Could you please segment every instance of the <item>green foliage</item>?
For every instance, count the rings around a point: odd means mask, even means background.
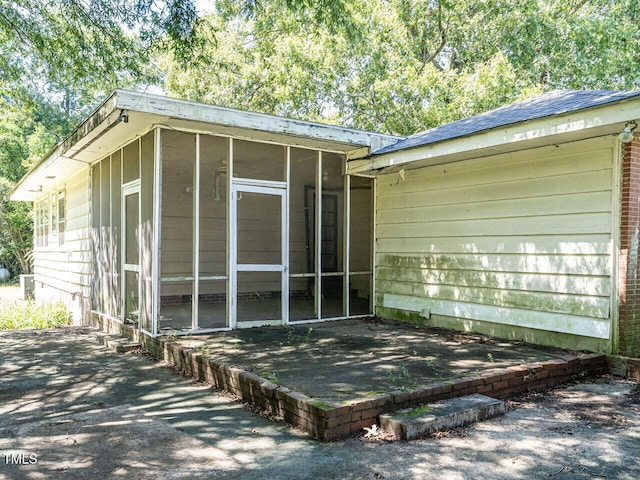
[[[277,373],[275,372],[266,371],[262,373],[263,377],[268,380],[275,384],[279,384],[279,378]]]
[[[161,64],[166,72],[166,88],[174,95],[221,105],[399,134],[410,134],[556,88],[586,88],[627,89],[639,87],[640,65],[636,54],[640,41],[638,2],[597,0],[499,0],[423,1],[395,0],[342,0],[318,17],[323,0],[274,0],[258,2],[217,2],[219,12],[203,17],[200,26],[202,38],[213,34],[212,40],[204,42],[199,56],[207,60],[184,67],[165,57]]]
[[[17,2],[1,2],[0,7],[0,42],[3,52],[1,70],[15,78],[21,78],[33,68],[39,68],[48,79],[55,82],[91,80],[98,76],[117,81],[120,74],[130,74],[138,78],[144,74],[144,66],[148,61],[154,48],[169,49],[179,58],[187,57],[197,43],[195,33],[198,17],[193,0],[93,0],[89,2],[74,0],[21,0]]]
[[[422,406],[421,406],[411,410],[403,415],[409,417],[416,417],[424,415],[425,413],[429,413],[431,410],[430,406],[424,405]]]
[[[69,325],[71,321],[69,313],[63,304],[38,305],[31,301],[25,302],[0,302],[0,330],[34,329],[38,329],[55,327]]]
[[[30,255],[33,237],[32,205],[24,202],[9,202],[9,195],[15,184],[26,172],[28,168],[34,165],[55,143],[59,130],[66,122],[55,116],[55,110],[42,107],[23,107],[19,108],[0,99],[3,115],[0,119],[0,264],[4,265],[14,274],[31,272]]]
[[[32,208],[31,204],[23,202],[9,202],[9,193],[13,185],[10,181],[5,178],[0,177],[0,262],[15,275],[19,273],[31,273],[30,255],[33,239],[33,231]]]
[[[413,388],[417,385],[416,381],[408,370],[406,366],[402,365],[398,374],[393,371],[388,371],[388,377],[391,388],[404,391],[409,388]]]
[[[311,404],[312,405],[322,410],[332,410],[336,408],[335,405],[325,402],[317,400],[316,401],[312,401]]]

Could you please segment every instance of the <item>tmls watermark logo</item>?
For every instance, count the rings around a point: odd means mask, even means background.
[[[32,465],[37,464],[38,460],[37,455],[33,453],[28,454],[20,452],[12,452],[4,454],[4,463],[7,465]]]

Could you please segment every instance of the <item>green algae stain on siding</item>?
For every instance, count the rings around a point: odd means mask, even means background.
[[[597,318],[610,318],[608,288],[599,295],[588,294],[579,288],[571,288],[568,276],[564,274],[558,275],[549,274],[542,291],[540,288],[545,279],[533,278],[538,281],[529,288],[526,281],[517,282],[509,278],[518,276],[520,272],[496,272],[485,270],[483,265],[473,266],[468,259],[462,262],[460,258],[442,255],[429,256],[382,255],[379,259],[377,271],[377,289],[380,294],[389,293],[424,298],[464,302],[468,303],[525,309],[543,312],[585,316]],[[579,280],[583,284],[588,282],[588,272],[584,272]],[[594,278],[593,282],[602,283],[603,278]],[[593,277],[602,277],[600,268]],[[558,294],[558,287],[561,283],[564,289]],[[608,277],[603,282],[608,283]]]

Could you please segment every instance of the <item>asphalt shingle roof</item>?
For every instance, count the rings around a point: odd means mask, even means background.
[[[610,90],[555,90],[464,119],[437,127],[411,136],[373,152],[374,155],[382,154],[430,144],[465,136],[496,128],[545,117],[558,115],[603,105],[634,97],[640,96],[640,91],[631,91],[627,92]]]

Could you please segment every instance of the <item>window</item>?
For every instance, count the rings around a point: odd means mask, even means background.
[[[57,205],[57,194],[53,193],[50,197],[50,211],[47,213],[50,214],[50,232],[52,236],[57,236],[58,230],[58,224],[57,220],[58,216]]]
[[[36,203],[35,210],[35,247],[44,247],[48,246],[49,224],[49,198],[48,198],[40,202]]]
[[[59,245],[63,245],[65,241],[66,219],[66,199],[65,201],[66,194],[66,190],[60,190],[57,195],[57,212],[58,231],[59,239],[58,237]]]
[[[49,239],[57,237],[59,245],[63,245],[65,241],[66,221],[66,190],[61,190],[36,203],[34,207],[34,243],[35,247],[45,247],[49,246]]]

